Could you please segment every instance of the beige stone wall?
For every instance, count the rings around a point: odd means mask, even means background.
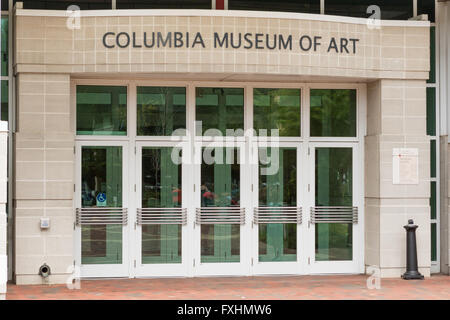
[[[70,104],[70,80],[72,76],[144,76],[150,73],[225,73],[255,75],[285,75],[331,77],[349,77],[363,81],[381,79],[371,83],[368,92],[368,135],[366,139],[366,206],[365,210],[366,264],[381,266],[383,276],[399,276],[405,269],[405,243],[403,225],[412,217],[418,225],[419,264],[423,273],[429,275],[430,254],[429,219],[429,142],[425,134],[425,81],[428,77],[429,63],[429,27],[384,27],[369,30],[365,24],[343,23],[294,19],[264,19],[260,18],[139,16],[131,17],[82,17],[80,30],[71,30],[66,27],[67,17],[25,16],[17,9],[14,70],[17,76],[17,131],[15,135],[15,264],[16,283],[21,284],[42,283],[37,271],[44,262],[51,266],[52,275],[49,281],[63,283],[67,277],[67,269],[73,262],[73,225],[74,129],[71,123]],[[326,45],[322,45],[319,52],[303,52],[297,47],[292,50],[214,49],[211,36],[213,32],[256,33],[321,36],[323,44],[328,43],[331,37],[360,38],[356,54],[326,53]],[[106,49],[102,43],[102,37],[106,31],[136,33],[138,42],[142,43],[142,32],[201,32],[207,48],[168,48],[152,49],[146,48]],[[416,186],[392,186],[392,147],[417,147],[420,151],[420,184]],[[43,231],[38,227],[41,216],[50,216],[51,229]]]
[[[450,274],[450,223],[449,214],[450,210],[449,203],[450,194],[449,187],[450,178],[448,175],[450,167],[449,157],[450,151],[448,136],[441,136],[440,151],[440,158],[441,162],[440,169],[441,186],[440,195],[440,213],[440,261],[441,273]]]
[[[403,78],[427,79],[429,67],[429,27],[393,27],[383,26],[379,29],[369,29],[366,24],[344,23],[295,19],[280,19],[229,17],[144,16],[118,17],[81,17],[80,30],[71,30],[66,27],[66,17],[22,16],[18,15],[16,23],[17,50],[16,54],[17,72],[52,72],[77,73],[90,72],[94,73],[123,72],[141,73],[166,72],[194,73],[203,72],[269,74],[331,76],[377,78]],[[136,33],[136,43],[142,44],[144,30],[149,34],[153,31],[158,32],[191,32],[191,39],[196,32],[202,33],[206,48],[197,47],[189,49],[185,48],[122,48],[106,49],[102,43],[102,37],[107,32],[118,32]],[[255,33],[293,35],[293,50],[224,49],[213,47],[213,32]],[[331,37],[359,38],[356,54],[326,53]],[[322,37],[320,50],[304,52],[299,48],[298,39],[303,34]]]
[[[64,282],[66,270],[73,262],[73,212],[74,142],[74,132],[70,123],[70,76],[58,74],[32,74],[20,73],[18,77],[17,125],[15,137],[15,155],[16,159],[15,174],[15,237],[16,280],[18,284],[27,283],[42,283],[38,274],[39,267],[46,262],[51,268],[50,282]],[[50,230],[40,230],[40,217],[50,217]]]
[[[406,269],[406,234],[403,227],[411,218],[419,226],[417,233],[417,240],[419,271],[426,276],[430,276],[430,210],[429,206],[430,188],[430,144],[429,139],[426,135],[426,82],[419,80],[380,80],[368,84],[367,133],[365,140],[365,241],[366,245],[365,256],[365,262],[366,266],[374,265],[379,266],[383,277],[399,277]],[[417,148],[419,152],[419,185],[393,185],[392,154],[393,148]]]

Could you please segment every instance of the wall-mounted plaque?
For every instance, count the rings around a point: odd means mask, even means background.
[[[393,184],[406,184],[404,185],[419,184],[419,166],[418,155],[419,153],[417,148],[393,148]]]

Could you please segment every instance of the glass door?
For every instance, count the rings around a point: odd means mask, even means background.
[[[245,249],[246,237],[246,215],[244,202],[242,198],[242,191],[248,184],[240,162],[244,154],[244,148],[243,144],[236,147],[226,147],[222,144],[214,146],[209,145],[205,147],[199,146],[195,152],[199,165],[196,166],[196,185],[200,186],[195,194],[196,200],[194,231],[196,246],[196,253],[194,257],[194,275],[235,275],[248,273],[245,265],[248,261],[248,254]]]
[[[128,276],[128,229],[129,225],[128,216],[128,199],[126,189],[128,182],[126,171],[127,148],[125,143],[93,142],[77,143],[76,152],[77,157],[76,206],[76,217],[75,226],[77,242],[76,259],[77,265],[81,265],[81,277],[101,277],[108,276],[117,277]]]
[[[183,178],[182,149],[169,144],[141,142],[137,144],[137,185],[137,211],[135,228],[136,232],[137,255],[136,276],[187,276],[186,258],[187,244],[187,211],[183,194],[184,189],[182,185],[186,179]]]
[[[358,186],[360,172],[357,165],[357,147],[351,144],[337,143],[318,143],[312,145],[310,149],[311,167],[315,169],[311,171],[311,194],[314,194],[309,211],[309,222],[310,242],[313,246],[310,256],[311,273],[357,273],[360,260],[358,254],[361,243],[356,240],[361,227],[358,223],[358,218],[360,209],[358,200],[360,188]]]
[[[302,206],[300,185],[302,185],[301,174],[302,165],[300,165],[301,153],[297,143],[282,143],[281,146],[253,148],[258,152],[258,162],[255,185],[258,186],[255,194],[252,226],[253,230],[253,274],[302,274],[301,257],[305,255],[303,236]]]

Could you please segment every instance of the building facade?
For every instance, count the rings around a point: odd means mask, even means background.
[[[84,277],[129,277],[294,274],[367,273],[377,267],[382,277],[399,277],[406,269],[406,240],[404,227],[411,218],[417,226],[418,270],[427,277],[436,272],[449,273],[447,93],[450,3],[430,1],[361,1],[351,5],[338,1],[105,1],[9,1],[2,24],[2,119],[9,120],[8,238],[10,279],[19,284],[64,283],[74,274]],[[51,270],[48,279],[38,273],[44,264]]]

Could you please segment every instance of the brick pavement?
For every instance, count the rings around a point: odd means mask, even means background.
[[[403,299],[426,300],[441,299],[450,300],[450,276],[442,275],[435,275],[423,281],[407,281],[400,279],[381,279],[381,289],[367,289],[366,284],[367,276],[363,275],[337,276],[275,276],[239,277],[178,278],[81,280],[81,290],[70,290],[64,285],[34,285],[20,286],[9,284],[6,299],[16,300],[21,299],[96,300],[127,299],[166,299],[170,300],[183,299],[195,300],[214,299],[255,299],[259,300],[286,299],[305,300],[330,299],[335,300],[358,299]]]

